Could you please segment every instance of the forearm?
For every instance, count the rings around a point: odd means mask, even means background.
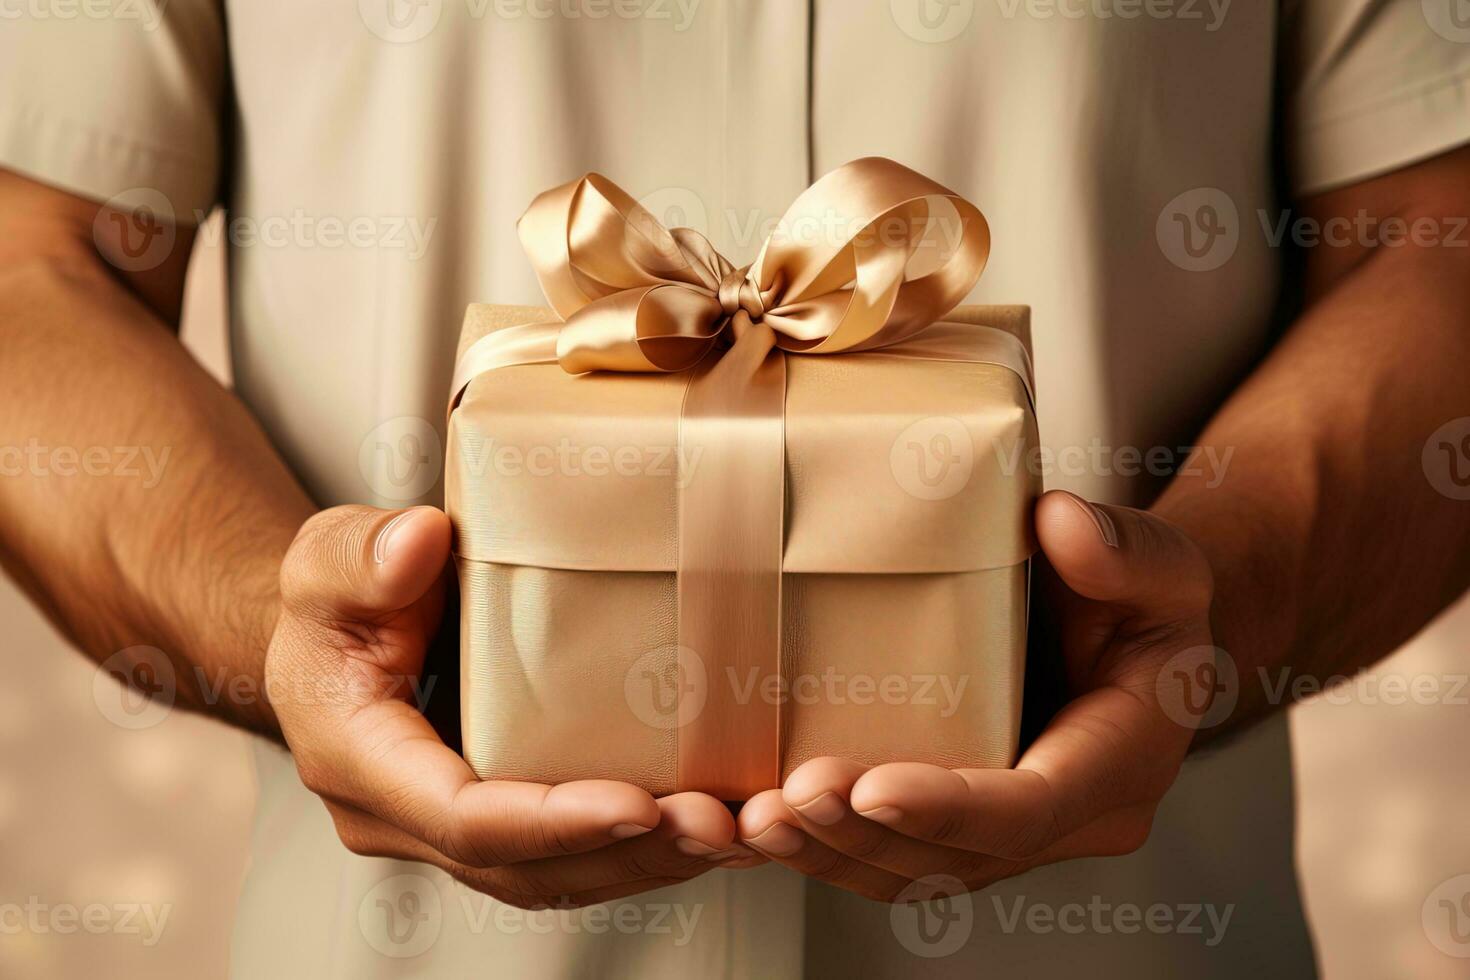
[[[1470,580],[1470,505],[1440,492],[1426,476],[1422,455],[1431,434],[1452,419],[1470,414],[1464,374],[1470,355],[1470,249],[1406,246],[1372,249],[1349,259],[1351,267],[1318,288],[1319,294],[1268,359],[1226,405],[1202,435],[1201,444],[1231,455],[1224,481],[1213,487],[1205,477],[1177,477],[1153,509],[1188,532],[1206,550],[1215,578],[1214,630],[1217,644],[1235,660],[1241,682],[1235,724],[1282,705],[1282,680],[1348,674],[1391,652],[1462,592]]]
[[[7,408],[0,416],[0,554],[7,568],[69,638],[99,661],[129,646],[148,645],[162,649],[174,664],[178,701],[261,731],[275,731],[274,717],[260,689],[261,663],[276,617],[279,564],[295,532],[314,508],[244,407],[197,364],[166,325],[95,258],[78,249],[0,267],[0,382]]]

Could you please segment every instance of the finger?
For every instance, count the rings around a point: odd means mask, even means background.
[[[859,814],[848,803],[852,788],[870,768],[848,760],[819,757],[804,764],[791,774],[782,790],[783,798],[808,836],[845,855],[911,880],[934,874],[946,874],[966,880],[978,875],[998,875],[1009,869],[1002,862],[985,855],[917,839]]]
[[[1155,515],[1125,507],[1090,503],[1067,491],[1052,491],[1040,497],[1035,510],[1037,536],[1048,562],[1069,589],[1092,600],[1115,603],[1163,617],[1186,611],[1192,613],[1208,608],[1212,591],[1209,567],[1198,547],[1182,532]]]
[[[428,845],[370,814],[352,807],[328,802],[327,806],[339,838],[351,852],[364,856],[418,862],[439,868],[458,881],[475,890],[522,909],[559,908],[576,908],[678,882],[685,879],[668,879],[632,881],[570,896],[516,891],[517,879],[501,870],[470,867],[453,861]]]
[[[1133,853],[1147,841],[1157,808],[1153,802],[1113,810],[1050,846],[1026,863],[1031,866],[1048,864],[1085,857],[1119,856]]]
[[[1054,719],[1014,769],[947,769],[910,762],[877,766],[858,780],[851,793],[852,807],[869,818],[917,839],[1014,860],[1030,860],[1113,811],[1158,800],[1176,773],[1186,745],[1160,752],[1161,741],[1149,731],[1158,724],[1157,711],[1137,696],[1117,688],[1101,688],[1073,701]]]
[[[889,901],[910,885],[908,879],[836,851],[821,841],[811,837],[802,829],[799,817],[783,802],[781,790],[768,790],[747,801],[739,816],[740,836],[749,845],[796,872],[878,901]]]
[[[417,507],[395,512],[362,506],[342,506],[320,512],[304,524],[282,565],[282,601],[287,611],[324,622],[374,622],[386,615],[409,607],[433,588],[448,561],[451,532],[447,516],[435,507]]]
[[[278,628],[268,695],[289,740],[295,719],[308,717],[317,728],[324,713],[345,716],[363,704],[387,698],[409,699],[420,680],[427,645],[442,613],[442,578],[448,554],[448,524],[444,513],[427,507],[394,512],[362,507],[339,507],[318,513],[304,525],[281,565],[282,615]]]
[[[328,804],[339,836],[353,853],[435,864],[471,887],[508,899],[523,908],[585,904],[588,896],[609,896],[615,893],[633,893],[695,878],[731,860],[748,860],[749,852],[735,840],[734,819],[720,802],[701,793],[682,793],[659,800],[663,816],[658,831],[581,854],[489,868],[463,864],[365,811],[339,804]]]
[[[654,832],[584,854],[523,862],[500,869],[511,876],[515,890],[560,897],[615,887],[630,882],[671,879],[686,880],[733,861],[748,860],[753,854],[735,839],[735,821],[722,802],[701,793],[682,793],[657,800],[661,817]]]
[[[421,713],[405,701],[387,696],[385,669],[417,677],[428,632],[421,624],[393,625],[391,613],[421,599],[436,583],[448,555],[448,526],[444,513],[428,507],[395,513],[348,506],[322,512],[305,525],[283,566],[282,587],[288,610],[281,629],[308,631],[290,646],[320,662],[298,664],[286,677],[324,677],[327,688],[316,692],[275,688],[271,692],[304,783],[320,796],[367,811],[461,864],[482,867],[588,850],[647,831],[657,824],[659,809],[649,794],[626,784],[594,780],[554,787],[525,783],[480,782],[464,760],[445,746]],[[359,643],[379,654],[377,661],[332,658],[330,643]],[[330,626],[321,638],[312,635],[311,620]]]
[[[578,781],[552,786],[521,782],[479,781],[464,760],[445,746],[422,714],[403,701],[390,700],[371,703],[355,711],[326,748],[297,760],[303,780],[314,793],[370,812],[462,864],[485,867],[585,851],[650,831],[660,820],[659,806],[648,793],[629,784],[603,780]]]
[[[822,757],[806,761],[788,776],[782,787],[782,799],[803,822],[811,826],[828,827],[838,825],[850,812],[848,805],[848,793],[852,785],[869,768],[853,761],[834,757]]]
[[[750,798],[741,808],[737,822],[737,836],[748,846],[773,858],[782,859],[791,857],[806,844],[808,838],[798,818],[785,803],[780,789],[765,790]]]
[[[324,801],[340,840],[349,851],[360,856],[388,858],[403,861],[415,861],[437,867],[475,889],[522,908],[529,908],[546,900],[544,896],[515,893],[499,878],[498,870],[469,867],[453,860],[423,841],[363,810],[346,804]]]

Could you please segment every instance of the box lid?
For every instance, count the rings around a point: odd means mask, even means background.
[[[880,352],[788,357],[786,404],[786,527],[783,569],[788,572],[907,573],[959,572],[1016,565],[1034,552],[1030,508],[1041,487],[1033,461],[1038,437],[1027,379],[1001,364],[911,359]],[[617,571],[674,571],[677,565],[677,508],[680,482],[699,478],[699,459],[680,452],[679,418],[688,376],[603,373],[573,376],[553,364],[501,368],[475,377],[450,418],[445,492],[460,556],[473,560],[554,568]],[[555,318],[551,311],[530,307],[471,307],[461,348],[495,328]],[[945,320],[1000,328],[1028,343],[1028,310],[1024,307],[960,307]]]

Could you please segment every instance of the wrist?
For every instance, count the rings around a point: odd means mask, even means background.
[[[149,604],[150,634],[161,638],[175,667],[179,703],[240,726],[278,739],[280,730],[266,681],[265,660],[281,611],[279,567],[302,519],[283,512],[247,535],[218,527],[208,541],[177,541],[173,560],[160,562],[162,573],[143,592],[154,600]]]

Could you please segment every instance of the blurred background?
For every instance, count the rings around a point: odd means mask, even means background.
[[[66,646],[9,582],[0,579],[0,667],[9,681],[0,687],[0,977],[208,980],[225,976],[235,897],[243,871],[254,790],[245,737],[217,723],[175,711],[153,725],[132,729],[109,720],[119,700],[108,677],[95,696],[96,667]],[[1403,650],[1354,683],[1302,702],[1291,714],[1297,773],[1299,869],[1324,977],[1335,980],[1412,976],[1424,980],[1470,977],[1470,925],[1469,885],[1453,880],[1470,872],[1470,836],[1463,830],[1470,789],[1461,760],[1470,741],[1470,601],[1461,601]],[[227,380],[222,261],[217,234],[204,233],[190,274],[184,339],[206,365]],[[23,916],[42,915],[47,929],[21,928]]]

